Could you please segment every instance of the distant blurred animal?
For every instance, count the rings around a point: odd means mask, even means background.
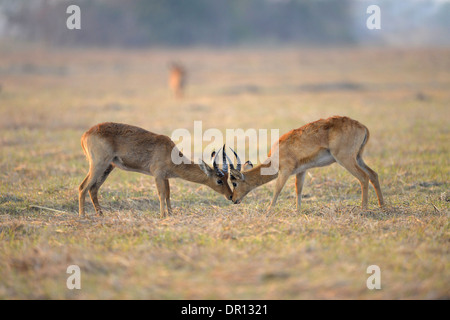
[[[187,72],[184,66],[181,64],[177,62],[171,62],[169,65],[169,88],[172,92],[175,97],[178,98],[182,98],[184,94],[184,89],[186,84],[186,80]]]

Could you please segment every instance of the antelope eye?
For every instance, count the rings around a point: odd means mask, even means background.
[[[233,187],[237,187],[237,184],[234,182],[232,183]]]
[[[223,181],[221,180],[217,180],[217,184],[220,185],[224,184],[223,183]]]

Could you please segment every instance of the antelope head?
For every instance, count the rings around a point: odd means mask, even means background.
[[[201,159],[199,165],[202,171],[208,176],[208,180],[205,184],[217,192],[223,194],[227,200],[232,200],[232,192],[228,184],[228,179],[229,173],[227,160],[228,156],[226,154],[224,145],[217,153],[214,151],[212,152],[211,157],[213,160],[213,166],[212,168]],[[221,149],[223,159],[222,168],[220,168],[217,162]]]
[[[253,168],[253,164],[249,161],[245,162],[244,166],[242,166],[240,158],[234,150],[230,148],[234,154],[236,158],[237,163],[235,168],[229,157],[228,160],[230,163],[230,179],[232,183],[233,187],[232,202],[236,204],[240,203],[243,198],[253,189],[257,186],[253,182],[250,176],[246,172]]]

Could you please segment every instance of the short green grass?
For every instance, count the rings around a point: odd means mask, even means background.
[[[14,49],[0,50],[0,264],[0,299],[376,299],[450,299],[449,206],[450,51],[446,49],[333,48],[321,49],[286,48],[275,50],[238,49],[142,50],[53,50],[33,47],[26,50]],[[256,189],[237,206],[205,187],[178,180],[170,181],[174,215],[159,220],[159,205],[152,177],[115,170],[100,191],[100,201],[105,210],[105,218],[94,217],[92,204],[87,203],[88,219],[78,219],[77,187],[87,172],[88,166],[80,146],[80,135],[91,126],[101,121],[120,121],[168,135],[178,127],[192,130],[194,120],[202,120],[204,129],[277,128],[283,133],[314,120],[333,115],[347,115],[364,123],[371,130],[371,138],[365,152],[366,162],[379,173],[387,207],[377,208],[375,193],[371,187],[369,210],[360,210],[360,186],[350,174],[337,165],[311,170],[306,179],[302,212],[295,211],[294,178],[288,181],[272,214],[266,217],[265,211],[272,195],[272,183]],[[167,63],[170,59],[184,61],[190,72],[188,89],[185,100],[173,100],[166,87]],[[81,269],[81,290],[69,290],[66,286],[68,265],[78,265]],[[369,265],[378,265],[381,270],[381,290],[369,290],[366,285]],[[345,90],[338,86],[346,83],[354,84]]]

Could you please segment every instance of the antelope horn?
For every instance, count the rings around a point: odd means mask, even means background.
[[[222,148],[222,152],[223,162],[222,170],[224,173],[228,173],[227,154],[226,156],[225,147],[225,143]]]
[[[220,152],[220,148],[219,151],[216,153],[214,150],[211,156],[214,157],[213,163],[213,167],[215,171],[218,175],[223,176],[224,174],[218,167],[217,162],[217,158]]]
[[[235,151],[230,147],[231,150],[234,154],[237,160],[237,163],[236,170],[241,171],[241,161],[239,157]]]
[[[228,156],[225,152],[225,154],[229,164],[230,167],[233,171],[235,169],[232,161]]]

